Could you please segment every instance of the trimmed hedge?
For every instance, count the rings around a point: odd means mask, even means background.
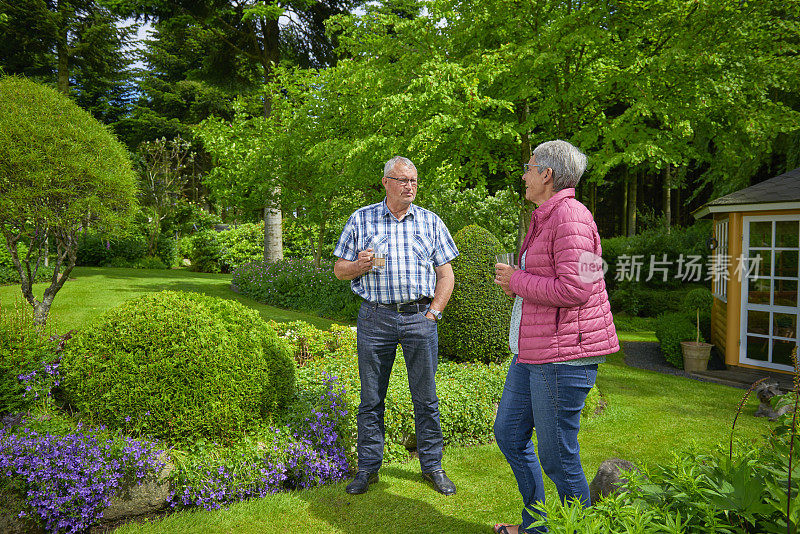
[[[194,293],[164,291],[129,301],[103,315],[100,320],[77,334],[68,344],[62,358],[63,385],[67,401],[92,419],[113,429],[165,439],[172,442],[187,442],[201,437],[223,441],[232,439],[285,407],[294,393],[295,369],[286,345],[261,319],[257,312],[235,302]]]
[[[509,357],[508,335],[511,312],[513,303],[494,282],[495,255],[502,252],[500,242],[487,230],[476,225],[470,225],[455,233],[454,240],[461,254],[452,263],[455,279],[454,291],[439,326],[439,349],[442,356],[448,359],[460,362],[498,363]]]

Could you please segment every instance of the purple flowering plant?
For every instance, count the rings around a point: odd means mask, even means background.
[[[347,414],[343,405],[344,391],[334,379],[327,379],[315,404],[310,410],[304,410],[305,416],[293,420],[284,425],[267,426],[245,437],[240,443],[225,447],[202,440],[195,443],[194,448],[184,453],[173,451],[177,466],[172,479],[171,507],[176,508],[198,506],[207,509],[216,509],[229,503],[292,489],[304,488],[339,480],[345,477],[350,469],[338,428]]]
[[[48,531],[73,533],[82,531],[99,520],[103,510],[125,485],[143,482],[155,476],[164,465],[158,459],[161,452],[155,443],[110,435],[103,429],[84,429],[81,424],[72,432],[62,435],[43,433],[27,428],[23,420],[23,425],[14,431],[6,428],[0,430],[0,472],[5,478],[4,482],[24,496],[29,510],[20,513],[21,518],[29,515],[40,520]]]

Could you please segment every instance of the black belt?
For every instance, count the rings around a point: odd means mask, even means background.
[[[417,300],[409,302],[388,304],[375,302],[375,303],[366,301],[370,306],[377,307],[379,306],[385,308],[391,309],[399,313],[414,313],[426,311],[433,300],[429,297],[424,297]]]

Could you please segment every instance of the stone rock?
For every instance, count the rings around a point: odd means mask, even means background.
[[[45,531],[41,523],[35,520],[31,517],[18,517],[20,512],[28,508],[23,498],[9,489],[4,489],[0,491],[0,525],[0,532],[7,534],[43,534]]]
[[[417,446],[417,441],[415,432],[410,432],[404,434],[401,441],[402,445],[408,450],[411,451],[416,450]]]
[[[757,417],[767,417],[774,422],[777,418],[791,410],[791,406],[787,405],[775,410],[770,402],[773,397],[784,395],[779,387],[777,382],[765,382],[759,384],[754,390],[760,402],[760,404],[754,415]]]
[[[123,488],[121,496],[112,499],[111,505],[103,510],[102,522],[113,522],[123,519],[156,512],[166,507],[169,494],[170,486],[168,478],[175,466],[164,451],[158,460],[166,464],[159,473],[156,480],[137,485],[133,487]]]
[[[191,266],[191,263],[190,259],[186,258],[183,258],[181,262],[183,266],[187,267]]]
[[[620,486],[628,481],[628,479],[620,476],[621,472],[626,471],[631,471],[640,472],[637,466],[629,461],[617,458],[611,458],[602,462],[594,478],[589,485],[591,503],[593,504],[601,499],[613,493],[617,493],[621,491]]]

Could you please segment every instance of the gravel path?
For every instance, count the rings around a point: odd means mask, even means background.
[[[659,343],[655,342],[647,342],[630,341],[621,343],[624,354],[624,362],[629,366],[662,373],[688,377],[689,375],[681,369],[677,369],[667,362],[661,352]]]

